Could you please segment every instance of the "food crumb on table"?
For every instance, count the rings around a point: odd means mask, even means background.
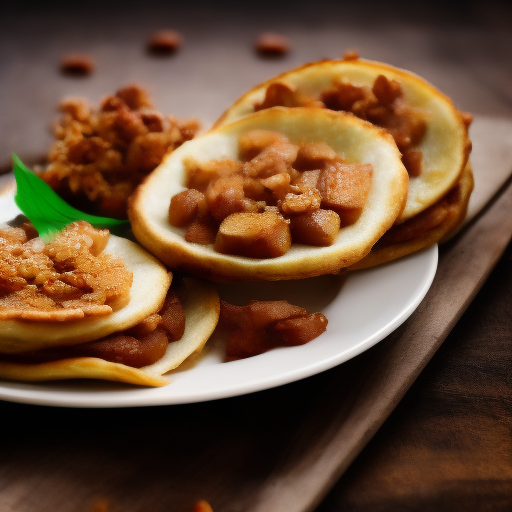
[[[104,499],[100,499],[95,502],[89,512],[122,512],[116,507],[113,508],[108,500]],[[204,500],[199,500],[195,505],[189,512],[213,512],[212,508],[208,502]]]
[[[289,52],[291,48],[288,38],[279,34],[267,32],[258,36],[255,42],[254,47],[257,53],[263,56],[275,56],[273,57],[283,56]]]
[[[153,33],[148,40],[147,46],[149,52],[162,55],[168,55],[174,53],[182,47],[184,40],[183,36],[178,31],[165,29],[166,30],[159,30]]]
[[[94,60],[89,55],[82,53],[70,53],[62,56],[60,63],[60,68],[62,73],[70,75],[81,75],[83,76],[91,74],[95,69],[96,65]]]

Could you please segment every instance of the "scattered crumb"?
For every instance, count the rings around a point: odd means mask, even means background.
[[[90,511],[91,512],[112,512],[115,510],[107,499],[101,499],[94,503]],[[213,512],[213,510],[208,502],[203,500],[199,500],[194,507],[190,512]]]
[[[349,50],[343,53],[343,60],[348,61],[354,60],[358,60],[359,58],[359,53],[355,50]]]
[[[109,500],[103,498],[98,500],[92,505],[90,512],[112,512],[113,510],[109,501]]]
[[[151,53],[158,54],[171,54],[177,51],[183,44],[183,38],[181,34],[174,30],[159,30],[151,35],[148,41],[148,49]]]
[[[203,500],[200,500],[195,506],[192,510],[191,512],[213,512],[213,511],[209,503]]]
[[[259,54],[265,56],[282,56],[286,54],[290,51],[290,44],[288,38],[279,34],[271,33],[263,33],[256,39],[254,47]]]
[[[65,54],[61,59],[60,68],[62,72],[66,74],[79,75],[87,75],[91,74],[94,70],[96,66],[94,61],[89,55],[85,54],[73,53]]]

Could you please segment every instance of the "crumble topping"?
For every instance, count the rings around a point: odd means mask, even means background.
[[[11,319],[53,321],[73,320],[87,317],[108,315],[126,304],[129,300],[133,274],[127,270],[121,258],[103,252],[110,235],[108,230],[95,230],[88,222],[81,221],[72,223],[56,236],[52,242],[44,244],[31,224],[27,223],[18,228],[0,227],[0,320]]]

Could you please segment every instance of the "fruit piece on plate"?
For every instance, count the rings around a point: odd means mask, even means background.
[[[390,135],[382,130],[349,114],[322,109],[277,107],[259,112],[209,132],[187,143],[168,156],[137,190],[130,203],[129,215],[133,231],[138,241],[171,268],[184,270],[209,279],[223,281],[296,279],[337,272],[340,268],[349,266],[365,256],[374,244],[393,224],[402,211],[406,200],[408,179],[398,151]],[[192,161],[208,164],[212,161],[223,162],[239,158],[239,141],[241,136],[256,130],[272,131],[284,135],[290,143],[275,142],[265,149],[267,159],[274,158],[282,164],[287,158],[290,163],[297,158],[297,151],[293,152],[289,145],[324,142],[348,164],[363,167],[365,163],[372,167],[370,186],[365,180],[355,180],[366,195],[364,207],[355,221],[338,232],[332,244],[326,247],[315,247],[294,243],[282,256],[261,258],[217,252],[213,243],[201,244],[186,242],[186,228],[173,226],[169,223],[169,206],[172,198],[187,189],[187,169]],[[237,175],[232,178],[233,191],[228,201],[222,200],[222,208],[240,211],[245,207],[243,186],[254,183],[251,173],[263,173],[267,171],[265,162],[256,157],[248,163],[242,186]],[[209,186],[204,194],[213,204],[220,195]],[[277,184],[264,181],[267,187],[278,189]],[[230,177],[220,177],[216,184],[223,180],[229,183]],[[314,194],[308,198],[308,204],[315,203]],[[257,200],[249,203],[257,208]]]
[[[351,60],[331,60],[308,64],[280,75],[258,85],[237,100],[214,124],[214,129],[232,122],[262,109],[280,105],[289,107],[314,106],[350,112],[388,130],[393,136],[403,156],[403,162],[409,171],[410,179],[407,203],[396,223],[403,222],[428,208],[441,199],[456,185],[466,165],[471,147],[468,137],[469,118],[457,110],[450,99],[417,75],[388,65],[361,59]]]

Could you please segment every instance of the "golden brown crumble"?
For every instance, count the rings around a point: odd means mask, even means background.
[[[136,187],[162,160],[165,154],[193,137],[200,126],[196,120],[180,121],[174,117],[155,110],[147,91],[136,85],[121,88],[115,95],[104,98],[98,111],[94,111],[86,101],[78,98],[66,98],[59,104],[63,115],[55,130],[56,140],[49,152],[47,169],[38,174],[62,196],[79,208],[112,217],[125,218],[128,199]]]
[[[108,230],[96,230],[88,223],[82,221],[72,223],[46,245],[29,225],[18,228],[0,228],[0,319],[12,319],[54,321],[72,320],[86,317],[107,315],[128,303],[132,282],[132,273],[127,270],[121,258],[103,252],[110,236]]]

